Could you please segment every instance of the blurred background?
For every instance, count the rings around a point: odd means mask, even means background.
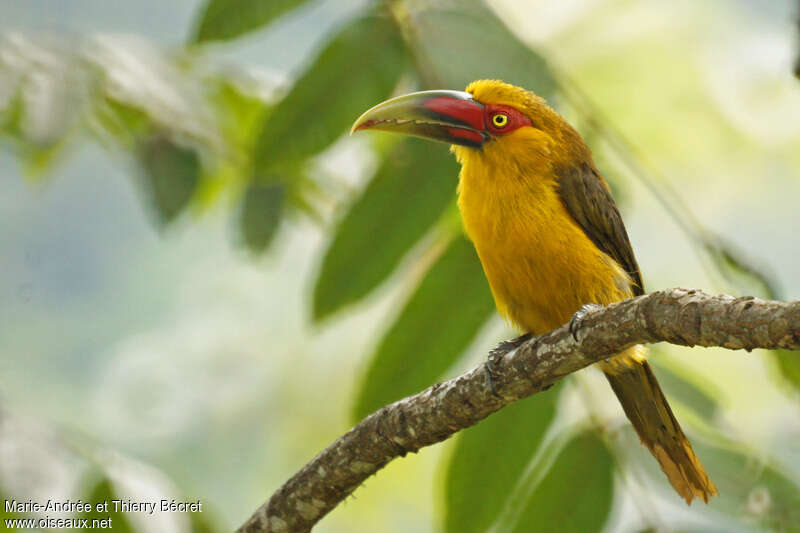
[[[109,1],[10,0],[0,7],[0,496],[19,499],[171,498],[204,501],[203,514],[114,515],[118,531],[229,531],[241,524],[281,483],[366,413],[478,363],[497,341],[515,334],[496,316],[475,255],[462,236],[454,205],[457,167],[445,147],[380,134],[342,135],[360,112],[393,94],[424,88],[462,89],[472,78],[499,77],[542,94],[584,134],[617,197],[649,291],[676,286],[785,299],[800,298],[797,200],[800,196],[800,81],[792,75],[798,52],[798,5],[790,0],[675,1],[609,0],[450,2],[445,0]],[[392,463],[318,524],[317,531],[550,531],[576,520],[575,531],[800,531],[800,363],[795,353],[743,352],[659,345],[651,351],[657,375],[722,494],[710,505],[684,506],[637,441],[604,380],[590,369],[502,418],[494,416],[463,436]],[[561,448],[575,435],[592,435],[603,449],[596,499],[607,503],[534,522],[525,519],[546,496],[539,472],[580,484],[587,473]],[[491,460],[517,465],[498,473]]]

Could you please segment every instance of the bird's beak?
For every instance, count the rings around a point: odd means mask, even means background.
[[[473,147],[479,147],[489,138],[485,126],[483,105],[475,101],[469,93],[456,91],[438,90],[417,92],[393,98],[374,106],[359,117],[351,128],[351,134],[360,130],[371,129],[402,133],[448,143]]]

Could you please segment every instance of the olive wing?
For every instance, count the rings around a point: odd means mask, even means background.
[[[632,288],[635,295],[645,294],[639,268],[630,243],[628,235],[617,207],[610,193],[608,185],[595,168],[587,163],[557,171],[561,199],[567,210],[589,238],[598,248],[617,262],[629,275],[635,284]]]

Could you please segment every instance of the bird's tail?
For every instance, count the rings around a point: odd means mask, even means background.
[[[710,497],[717,494],[717,489],[707,474],[674,416],[668,403],[648,363],[641,358],[624,353],[602,365],[605,374],[624,410],[643,443],[657,460],[673,487],[688,504],[696,497],[702,498],[707,504]]]

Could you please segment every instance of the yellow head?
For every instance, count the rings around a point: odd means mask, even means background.
[[[488,165],[496,169],[500,165],[513,165],[519,169],[518,175],[523,175],[522,169],[528,170],[566,163],[574,157],[584,158],[589,154],[585,144],[572,127],[540,97],[528,90],[496,80],[478,80],[469,84],[466,90],[475,100],[483,105],[491,128],[496,116],[510,114],[511,126],[499,132],[493,132],[489,140],[482,145],[480,151],[456,145],[452,148],[459,162]],[[525,118],[521,120],[514,115]]]

